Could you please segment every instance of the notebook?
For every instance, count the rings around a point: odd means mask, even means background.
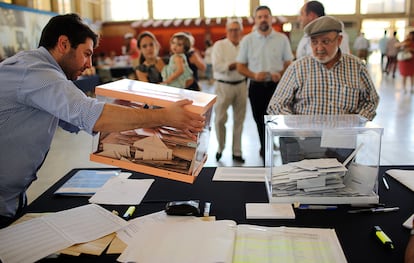
[[[121,173],[121,169],[107,170],[88,170],[79,170],[54,193],[56,195],[82,196],[92,196],[100,188],[112,177],[117,176]]]

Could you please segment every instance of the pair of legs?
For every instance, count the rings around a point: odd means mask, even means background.
[[[414,92],[414,75],[410,75],[412,76],[402,76],[402,84],[404,91],[408,93],[410,92]],[[407,83],[407,79],[409,78],[410,80],[410,86],[408,87],[406,87]]]
[[[385,65],[384,67],[384,58],[388,57],[385,55],[387,54],[381,53],[381,68],[382,72],[386,72],[388,61],[388,59]]]
[[[241,157],[242,153],[241,139],[246,110],[247,98],[247,90],[245,82],[243,82],[236,84],[229,84],[223,83],[216,81],[216,88],[217,100],[215,106],[215,124],[216,134],[218,142],[217,161],[221,158],[221,154],[225,148],[226,136],[226,129],[225,125],[228,119],[227,110],[231,106],[233,110],[233,136],[232,145],[233,159],[243,161]]]
[[[259,135],[261,148],[260,150],[260,154],[263,158],[265,154],[265,129],[264,116],[267,115],[267,108],[270,101],[277,86],[277,83],[273,82],[258,82],[250,81],[249,88],[249,97],[253,115],[255,121]]]
[[[392,73],[392,76],[395,77],[395,74],[397,66],[397,60],[396,56],[388,56],[387,58],[387,62],[385,71],[388,75],[388,73]]]

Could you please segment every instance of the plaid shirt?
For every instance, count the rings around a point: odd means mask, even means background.
[[[322,63],[310,56],[305,57],[296,61],[289,66],[278,85],[274,94],[269,104],[267,112],[274,115],[285,114],[322,115],[351,114],[358,114],[370,120],[374,118],[376,114],[376,110],[379,101],[379,97],[365,65],[359,59],[354,56],[346,54],[342,54],[340,59],[331,69],[327,69]]]

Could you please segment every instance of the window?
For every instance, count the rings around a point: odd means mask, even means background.
[[[105,0],[104,5],[107,9],[105,10],[106,16],[108,20],[117,21],[129,21],[143,19],[149,19],[148,8],[148,0]]]
[[[361,14],[383,13],[401,13],[405,12],[405,0],[361,0]]]
[[[286,0],[260,0],[260,5],[264,5],[268,6],[271,10],[273,16],[295,16],[299,14],[300,10],[300,9],[303,5],[305,1],[303,0],[289,0],[287,5]]]
[[[205,17],[245,17],[250,16],[250,0],[225,0],[227,1],[219,0],[208,0],[204,2],[204,12]]]
[[[53,10],[51,8],[51,2],[48,0],[36,0],[34,1],[33,2],[33,8],[40,10],[49,11]]]
[[[340,0],[319,0],[324,6],[326,15],[346,14],[355,14],[356,12],[356,0],[346,0],[348,1]]]
[[[61,14],[71,13],[72,11],[71,5],[71,1],[69,0],[58,0],[58,13]]]
[[[200,18],[200,2],[197,0],[153,0],[153,15],[154,19],[164,19],[185,18]],[[222,1],[223,3],[226,1]]]

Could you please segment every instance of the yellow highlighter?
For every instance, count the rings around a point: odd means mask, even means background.
[[[382,230],[379,226],[374,226],[374,228],[375,234],[379,241],[388,248],[390,249],[394,249],[394,246],[392,241]]]
[[[126,211],[123,216],[124,219],[127,220],[131,217],[135,210],[135,206],[130,206]]]

